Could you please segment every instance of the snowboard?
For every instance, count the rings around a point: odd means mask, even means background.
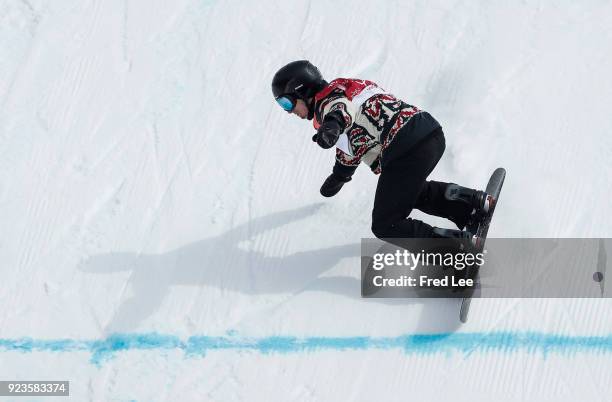
[[[505,179],[506,173],[505,168],[497,168],[492,174],[487,184],[485,192],[493,197],[493,202],[488,214],[481,219],[476,230],[476,236],[481,239],[479,243],[476,247],[475,253],[479,253],[483,251],[488,231],[495,211],[497,207],[501,190]],[[474,279],[475,286],[467,290],[467,294],[462,299],[459,318],[462,323],[467,323],[468,315],[472,297],[476,288],[479,287],[479,280],[478,276],[479,266],[474,266],[466,270],[466,277]]]

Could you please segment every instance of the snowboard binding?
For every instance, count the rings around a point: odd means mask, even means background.
[[[479,239],[474,232],[467,230],[446,229],[444,228],[433,227],[433,237],[438,238],[453,239],[455,242],[459,251],[470,251],[478,247],[479,243]]]
[[[445,194],[445,199],[453,201],[460,201],[472,207],[472,211],[468,219],[465,227],[468,232],[475,234],[481,222],[485,220],[490,215],[494,208],[496,199],[492,196],[484,191],[476,190],[460,186],[456,184],[449,184],[446,189]]]

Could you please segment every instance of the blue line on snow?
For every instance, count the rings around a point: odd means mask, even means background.
[[[282,336],[255,338],[244,337],[233,334],[226,336],[193,336],[184,341],[176,336],[153,333],[133,334],[114,334],[104,339],[96,340],[55,339],[45,340],[27,338],[11,339],[0,339],[0,351],[42,352],[91,352],[91,362],[98,364],[119,352],[134,350],[183,350],[187,356],[202,356],[211,351],[226,350],[242,350],[266,353],[290,353],[321,350],[331,350],[338,351],[349,350],[400,349],[409,354],[462,353],[467,355],[476,352],[509,352],[524,351],[530,353],[540,353],[545,356],[552,353],[567,355],[586,352],[599,353],[612,353],[612,335],[604,336],[570,336],[533,332],[503,332],[481,333],[467,333],[414,334],[394,337],[294,337]]]

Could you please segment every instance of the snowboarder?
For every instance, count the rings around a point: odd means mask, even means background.
[[[445,138],[440,124],[427,112],[404,102],[368,80],[339,78],[327,83],[316,67],[307,60],[293,61],[277,71],[272,80],[272,92],[278,104],[287,112],[312,121],[316,132],[312,139],[322,148],[327,149],[336,146],[336,158],[332,173],[324,182],[320,190],[324,197],[334,197],[351,178],[360,162],[366,163],[375,174],[380,174],[375,194],[371,228],[374,235],[380,239],[399,238],[427,238],[434,237],[453,238],[475,244],[478,240],[475,236],[479,221],[485,216],[493,201],[486,193],[454,184],[426,180],[440,159],[445,149]],[[459,229],[441,229],[408,217],[415,208],[428,214],[446,218],[452,221]]]

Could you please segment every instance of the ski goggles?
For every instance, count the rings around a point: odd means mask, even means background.
[[[294,109],[296,105],[296,98],[290,95],[286,94],[287,95],[281,95],[277,97],[276,98],[277,103],[281,106],[281,108],[289,113],[291,113]]]

